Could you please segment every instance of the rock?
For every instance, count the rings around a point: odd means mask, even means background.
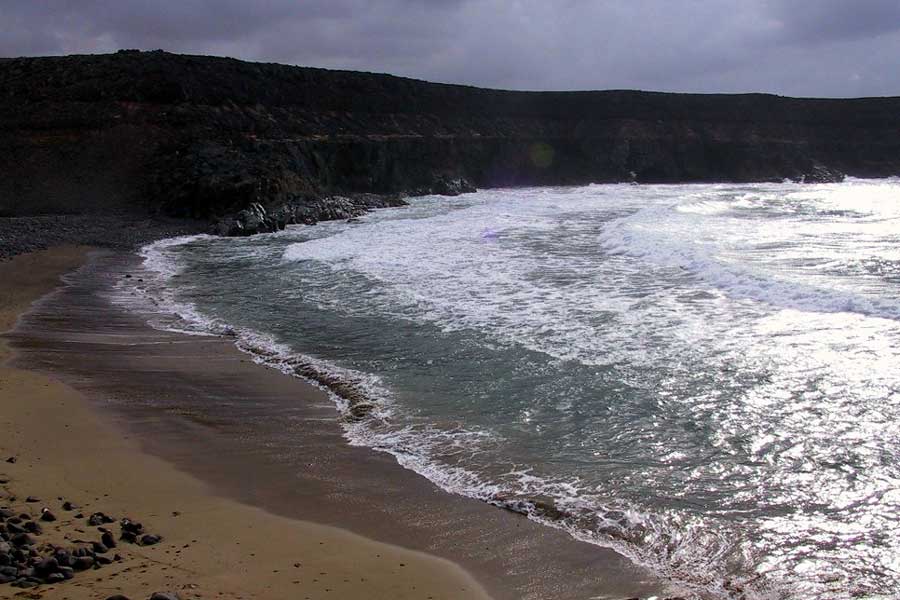
[[[14,456],[12,456],[6,459],[7,464],[8,463],[13,464],[17,462],[17,458]]]
[[[154,545],[160,542],[162,538],[160,536],[152,534],[144,534],[140,539],[141,545],[145,546]]]
[[[73,560],[72,568],[76,571],[81,571],[89,569],[93,567],[95,563],[95,560],[93,556],[78,556]]]
[[[107,565],[112,564],[113,560],[106,556],[102,555],[98,555],[96,556],[95,557],[95,562],[100,565]]]
[[[64,501],[62,505],[63,510],[67,511],[71,511],[78,507],[70,501]]]
[[[96,541],[91,542],[93,552],[97,554],[104,554],[109,550],[103,543]]]
[[[5,519],[13,518],[16,514],[14,512],[8,509],[4,508],[0,508],[0,519],[6,520]]]
[[[18,568],[11,566],[4,566],[0,568],[0,576],[8,576],[14,578],[18,575]]]
[[[127,531],[138,535],[142,534],[144,531],[143,525],[140,523],[132,521],[126,518],[120,522],[120,526],[123,532]]]
[[[33,534],[38,535],[42,533],[42,529],[38,522],[32,521],[27,521],[23,526],[26,531]]]
[[[48,583],[60,583],[66,580],[65,574],[59,572],[55,572],[48,575],[44,580]]]
[[[65,578],[67,580],[74,578],[74,569],[70,566],[60,566],[59,571]]]
[[[111,532],[107,531],[102,534],[101,539],[101,543],[107,548],[116,548],[116,542]]]
[[[120,539],[128,543],[137,543],[137,535],[130,531],[122,531],[121,536],[120,534]]]
[[[149,600],[180,600],[180,596],[176,593],[164,592],[155,592],[150,596]]]
[[[56,558],[52,557],[41,560],[34,567],[34,571],[37,576],[41,577],[45,577],[50,574],[58,572],[60,565]]]
[[[35,503],[40,502],[39,498],[38,498],[34,496],[29,496],[26,498],[26,502],[29,503]]]
[[[118,594],[107,597],[106,600],[130,600],[128,597],[120,594]]]
[[[470,184],[466,179],[461,177],[455,178],[441,175],[436,177],[431,186],[431,193],[439,195],[452,196],[457,196],[464,193],[472,193],[477,191],[475,187]]]
[[[18,534],[25,533],[26,529],[22,526],[12,520],[12,519],[7,521],[6,526],[7,529],[10,534]]]
[[[61,548],[55,550],[53,556],[57,561],[60,566],[70,567],[73,561],[73,557],[69,551]]]
[[[815,163],[803,173],[793,179],[801,183],[840,183],[845,179],[846,175],[836,169],[831,168],[819,163]]]
[[[17,578],[14,576],[10,576],[0,573],[0,584],[4,584],[13,582]]]
[[[56,516],[48,509],[44,508],[41,515],[40,519],[45,522],[53,522],[57,520]]]
[[[27,533],[17,533],[11,537],[10,541],[16,546],[20,547],[34,545],[35,543],[34,539],[30,537]]]
[[[88,521],[88,525],[93,526],[99,526],[105,524],[112,523],[116,522],[114,518],[107,515],[102,512],[95,512],[89,517]]]

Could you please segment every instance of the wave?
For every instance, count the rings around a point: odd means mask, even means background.
[[[464,458],[493,443],[490,432],[451,427],[396,425],[397,409],[390,391],[377,376],[349,369],[319,358],[299,352],[268,335],[205,315],[194,304],[177,299],[176,282],[183,270],[171,249],[205,239],[203,235],[165,240],[148,245],[141,250],[148,283],[139,289],[144,306],[138,306],[130,288],[120,286],[116,295],[134,308],[152,311],[151,325],[161,329],[195,335],[215,335],[233,338],[235,346],[259,364],[305,380],[326,392],[337,407],[345,439],[351,444],[391,454],[401,466],[422,475],[447,492],[477,499],[523,515],[537,522],[566,531],[576,539],[613,549],[673,582],[678,594],[709,598],[729,598],[768,599],[781,597],[772,584],[753,572],[754,559],[728,535],[709,528],[707,524],[683,522],[670,515],[649,514],[604,498],[577,481],[539,476],[527,468],[512,470],[490,480],[465,465]]]
[[[819,286],[792,278],[790,269],[779,269],[768,263],[753,267],[752,255],[758,249],[769,251],[764,237],[757,241],[744,239],[742,244],[725,245],[725,241],[748,233],[739,229],[740,224],[732,224],[718,236],[698,236],[700,225],[692,218],[679,214],[684,210],[677,207],[665,206],[642,209],[631,215],[608,222],[598,241],[609,255],[623,255],[643,260],[655,266],[680,270],[737,300],[750,300],[783,309],[824,313],[851,313],[900,321],[900,302],[870,297],[855,291]],[[768,245],[787,253],[790,243],[781,240]],[[718,214],[701,208],[698,213],[705,215]]]

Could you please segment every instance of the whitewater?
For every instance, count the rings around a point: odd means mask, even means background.
[[[377,211],[352,222],[330,222],[241,239],[197,236],[160,241],[142,249],[148,276],[141,290],[158,311],[154,325],[196,334],[230,335],[260,362],[330,387],[350,442],[393,454],[402,466],[417,471],[444,489],[518,511],[589,542],[614,548],[677,583],[686,593],[709,598],[900,598],[900,248],[900,180],[850,180],[842,184],[595,185],[580,187],[488,190],[462,196],[416,198],[407,207]]]

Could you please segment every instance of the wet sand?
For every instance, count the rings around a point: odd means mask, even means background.
[[[348,445],[342,437],[334,406],[323,392],[303,382],[255,364],[226,338],[188,336],[151,329],[143,316],[111,304],[104,294],[129,272],[136,285],[141,271],[136,256],[102,251],[63,289],[39,303],[10,338],[19,355],[14,364],[54,375],[84,394],[109,422],[104,432],[159,469],[174,464],[181,472],[175,474],[202,488],[206,502],[223,502],[232,508],[283,521],[293,527],[318,527],[297,519],[341,527],[390,544],[392,552],[403,552],[397,546],[447,559],[440,561],[420,553],[414,570],[410,558],[399,574],[382,573],[385,563],[368,564],[363,570],[355,557],[352,562],[356,573],[370,569],[407,583],[407,572],[429,573],[416,580],[417,591],[439,571],[445,586],[433,597],[477,597],[481,592],[468,573],[494,598],[620,598],[657,596],[667,592],[651,574],[610,550],[575,541],[566,533],[534,523],[525,517],[440,491],[430,481],[399,467],[391,456]],[[188,513],[170,506],[156,511],[164,529]],[[361,596],[347,589],[339,597],[378,597],[368,586]],[[166,510],[180,510],[178,519],[165,518]],[[219,526],[227,530],[234,521],[220,518]],[[156,486],[156,476],[140,478]],[[110,493],[119,487],[109,480]],[[126,441],[116,431],[129,432]],[[373,542],[354,537],[360,544]]]
[[[0,367],[0,482],[0,505],[37,517],[45,506],[57,515],[55,523],[42,522],[43,534],[35,536],[38,542],[66,545],[101,537],[96,528],[86,525],[86,516],[95,511],[141,521],[149,531],[162,536],[162,542],[148,547],[119,542],[114,551],[123,558],[101,569],[81,572],[68,582],[23,590],[0,585],[0,598],[26,594],[31,598],[97,599],[120,593],[133,599],[146,598],[155,591],[176,592],[183,598],[489,598],[481,587],[461,568],[445,560],[367,539],[342,529],[290,519],[214,494],[207,484],[142,451],[138,442],[90,405],[84,395],[52,376],[18,368],[30,364],[27,356]],[[31,301],[56,287],[59,275],[79,265],[86,253],[86,248],[54,248],[0,263],[0,330],[7,330]],[[52,313],[65,338],[70,336],[65,312]],[[68,512],[61,507],[63,500],[73,501],[78,508]],[[0,360],[8,359],[10,352],[4,343]],[[26,496],[35,496],[39,502],[26,502]],[[43,307],[52,310],[52,300]]]

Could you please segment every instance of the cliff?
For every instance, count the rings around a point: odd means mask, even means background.
[[[839,172],[867,178],[900,174],[900,98],[839,99],[798,99],[764,95],[703,95],[616,91],[580,92],[512,92],[430,83],[386,75],[305,68],[157,52],[122,51],[111,55],[0,59],[0,215],[113,212],[155,214],[212,219],[243,209],[279,214],[282,221],[317,220],[331,210],[336,216],[398,200],[391,194],[456,193],[469,189],[467,182],[480,187],[626,181],[653,182],[758,181],[808,177],[829,178]],[[343,196],[337,204],[327,198]]]

